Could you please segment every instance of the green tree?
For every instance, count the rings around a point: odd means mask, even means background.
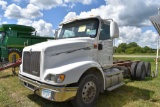
[[[140,46],[136,46],[138,47],[135,47],[135,53],[142,53],[142,48]]]
[[[118,46],[117,51],[119,53],[125,53],[125,51],[127,48],[127,44],[126,43],[122,43]]]
[[[137,43],[133,42],[132,42],[128,44],[127,47],[128,48],[139,47],[139,45]]]
[[[154,52],[150,47],[146,46],[143,48],[142,47],[143,53],[153,53]]]
[[[133,42],[132,42],[128,44],[124,43],[121,43],[118,47],[114,47],[115,52],[118,53],[125,53],[129,54],[140,53],[154,53],[157,51],[147,46],[143,47],[143,48],[138,45],[137,43]]]
[[[115,45],[113,48],[113,52],[116,53],[118,53],[117,50],[118,49]]]
[[[125,52],[128,54],[132,54],[136,53],[136,49],[138,48],[134,47],[130,47],[132,48],[127,48]]]

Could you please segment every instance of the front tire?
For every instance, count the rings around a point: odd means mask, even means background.
[[[79,86],[76,97],[72,100],[72,103],[74,107],[94,107],[95,104],[97,99],[98,99],[99,93],[99,81],[96,75],[94,74],[88,74],[83,77],[82,78],[80,81],[78,86]]]

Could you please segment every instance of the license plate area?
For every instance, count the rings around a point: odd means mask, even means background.
[[[52,95],[52,91],[45,89],[43,89],[41,94],[43,98],[50,99],[51,101]]]

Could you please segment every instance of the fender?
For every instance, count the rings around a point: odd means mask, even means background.
[[[99,69],[99,70],[101,73],[103,77],[104,83],[104,88],[105,86],[105,77],[103,71],[101,67],[97,62],[93,61],[77,61],[79,62],[75,62],[65,65],[55,68],[47,69],[45,70],[45,74],[42,76],[44,76],[42,81],[45,83],[53,85],[66,85],[68,84],[77,83],[82,75],[86,71],[91,68],[95,68]],[[65,76],[65,80],[61,83],[56,83],[51,81],[49,82],[44,80],[44,78],[48,75],[50,74],[54,75],[59,74],[64,74]]]

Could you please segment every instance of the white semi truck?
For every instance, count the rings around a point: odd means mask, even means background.
[[[150,75],[150,62],[145,63],[140,61],[133,62],[129,61],[119,61],[113,62],[113,39],[119,37],[119,30],[117,24],[113,20],[107,19],[103,19],[97,15],[93,17],[83,18],[79,18],[68,21],[61,23],[62,27],[59,34],[58,32],[57,39],[41,43],[26,47],[23,49],[22,60],[22,64],[20,65],[19,78],[22,83],[25,87],[30,89],[40,96],[46,99],[57,102],[61,102],[71,100],[74,107],[92,107],[94,106],[99,95],[99,93],[103,93],[105,89],[106,90],[111,91],[123,85],[124,85],[123,78],[124,76],[131,75],[131,78],[134,79],[143,80],[145,77]]]

